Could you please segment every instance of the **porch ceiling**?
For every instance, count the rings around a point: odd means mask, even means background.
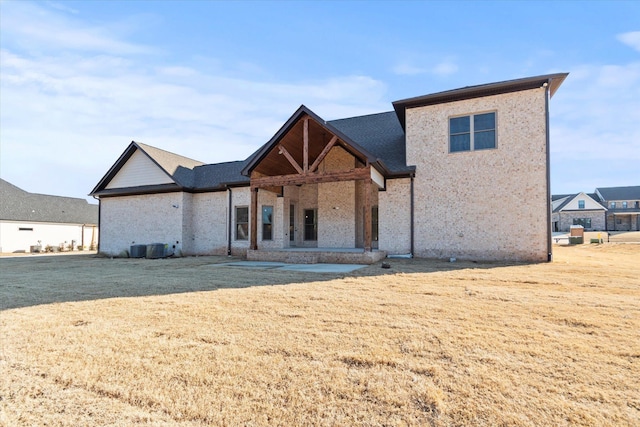
[[[350,153],[364,165],[366,162],[366,158],[351,147],[312,118],[306,115],[299,119],[260,162],[253,171],[252,177],[290,175],[300,173],[286,156],[287,152],[301,169],[304,165],[304,127],[305,119],[308,119],[308,166],[311,167],[334,137],[336,137],[335,146],[339,145]],[[285,152],[279,147],[284,147]]]

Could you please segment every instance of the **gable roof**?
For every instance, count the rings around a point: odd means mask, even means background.
[[[15,186],[4,179],[0,179],[0,215],[0,220],[73,224],[83,224],[94,225],[98,224],[98,205],[88,203],[85,199],[30,193]]]
[[[567,73],[557,73],[531,77],[465,87],[422,96],[409,98],[393,102],[393,106],[403,129],[405,129],[406,109],[469,99],[532,89],[548,84],[550,96],[553,96],[559,87],[569,74]]]
[[[409,177],[415,172],[415,166],[406,164],[405,111],[409,108],[524,90],[547,86],[552,97],[569,73],[551,74],[467,87],[393,102],[394,111],[355,117],[326,121],[303,105],[285,122],[275,135],[245,160],[215,164],[207,164],[150,146],[133,141],[89,195],[98,196],[154,193],[172,191],[200,192],[221,190],[231,186],[249,185],[251,172],[281,143],[292,145],[301,120],[307,116],[315,130],[332,134],[338,138],[337,144],[359,160],[367,162],[388,178]],[[174,184],[159,184],[126,188],[105,188],[137,149],[142,152],[173,180]],[[282,163],[267,159],[260,167],[266,172],[274,172],[281,167],[285,169],[284,175],[295,168],[292,164]],[[312,149],[316,150],[323,145],[316,141]],[[289,153],[299,161],[302,154]]]
[[[581,192],[576,194],[566,195],[560,195],[552,196],[552,201],[561,202],[553,208],[553,212],[556,213],[565,210],[566,207],[577,198],[580,196],[588,197],[598,207],[588,207],[584,209],[579,209],[580,211],[607,210],[598,199],[597,195],[595,193],[591,194]],[[570,210],[577,210],[575,209],[567,209]]]
[[[233,186],[239,186],[248,185],[250,181],[249,177],[242,175],[241,172],[246,165],[246,161],[236,161],[232,162],[204,165],[194,168],[195,180],[193,189],[199,191],[217,190]]]
[[[620,201],[640,200],[640,186],[628,186],[624,187],[608,187],[596,188],[596,192],[602,201],[611,201],[622,200]]]
[[[389,175],[405,175],[415,171],[415,167],[406,165],[406,153],[405,134],[395,113],[391,111],[382,113],[335,120],[327,122],[332,126],[340,131],[366,150],[375,158],[382,159],[389,172]]]
[[[203,162],[175,154],[152,146],[137,142],[132,141],[122,154],[89,194],[90,195],[98,195],[121,194],[125,191],[132,194],[139,193],[144,193],[151,190],[162,191],[173,191],[181,189],[192,188],[195,180],[193,170],[195,167],[204,165]],[[163,171],[174,183],[158,185],[136,187],[127,189],[108,189],[106,188],[109,183],[117,174],[137,150],[145,155]]]
[[[298,109],[284,124],[273,137],[252,155],[247,160],[245,167],[240,172],[247,177],[260,163],[283,139],[294,127],[299,121],[308,116],[312,120],[325,131],[338,137],[338,144],[347,151],[356,157],[367,161],[380,172],[386,175],[390,175],[391,171],[382,158],[377,156],[372,152],[353,139],[350,135],[342,131],[341,128],[345,128],[352,131],[350,133],[355,136],[361,141],[374,143],[368,145],[375,148],[375,141],[364,140],[363,135],[367,135],[372,136],[371,132],[365,132],[361,125],[358,131],[356,127],[350,127],[340,123],[336,127],[335,124],[340,121],[327,122],[307,107],[302,104]],[[384,140],[383,136],[377,139],[378,145]]]

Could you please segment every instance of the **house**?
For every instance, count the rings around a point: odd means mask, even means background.
[[[29,193],[15,186],[3,179],[0,179],[0,252],[11,253],[37,251],[44,251],[48,246],[54,250],[71,250],[81,248],[95,248],[98,240],[98,205],[89,203],[84,199]]]
[[[304,262],[374,262],[387,255],[488,260],[547,261],[551,259],[551,200],[549,180],[549,101],[567,76],[565,72],[461,88],[392,102],[393,110],[383,113],[326,121],[303,104],[262,147],[244,161],[207,164],[133,141],[89,194],[100,199],[100,252],[116,255],[136,244],[167,243],[177,254],[240,254],[250,259]]]
[[[595,193],[603,205],[607,207],[606,224],[606,230],[611,231],[640,231],[640,186],[627,186],[625,187],[616,187],[596,188]]]
[[[569,232],[571,225],[582,225],[585,231],[594,231],[606,229],[605,221],[607,208],[600,203],[597,194],[587,194],[583,192],[577,194],[563,195],[556,195],[552,196],[552,223],[554,232]]]

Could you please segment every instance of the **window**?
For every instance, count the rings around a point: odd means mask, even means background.
[[[578,208],[580,209],[584,209],[585,207],[585,201],[583,200],[578,200]]]
[[[478,114],[459,117],[453,117],[449,119],[450,148],[450,152],[470,151],[486,149],[491,149],[496,147],[496,112]]]
[[[591,227],[591,218],[574,218],[573,221],[573,225],[581,225],[586,229],[592,228]]]
[[[273,206],[262,206],[262,240],[272,240],[273,230],[272,222],[273,216]]]
[[[304,209],[304,240],[315,241],[317,240],[317,209]]]
[[[249,212],[248,207],[236,207],[236,237],[235,235],[236,240],[248,240],[249,231]]]
[[[379,222],[378,217],[378,206],[372,206],[372,216],[371,214],[372,222],[372,235],[372,240],[373,242],[377,242],[379,240],[378,227]]]
[[[622,207],[623,209],[627,209],[628,205],[627,201],[623,201],[622,203]]]
[[[610,207],[611,209],[615,209],[616,207],[616,202],[610,202]]]

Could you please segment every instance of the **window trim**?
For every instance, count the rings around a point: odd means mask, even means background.
[[[457,115],[452,115],[448,117],[448,154],[467,152],[490,150],[498,148],[498,135],[497,131],[498,125],[498,117],[497,110],[489,110],[473,113],[469,113]],[[474,125],[475,127],[474,118],[476,116],[494,113],[494,125],[493,129],[494,135],[494,146],[486,148],[475,148],[475,135],[480,132],[485,132],[488,130],[476,131],[475,132]],[[469,117],[469,132],[470,137],[469,146],[470,146],[469,150],[459,150],[453,151],[451,148],[451,138],[452,134],[451,129],[451,119],[462,118],[463,117]],[[468,133],[466,132],[462,133],[457,133],[454,135],[460,135]]]
[[[261,209],[262,214],[261,218],[262,230],[262,236],[261,236],[263,241],[273,241],[273,219],[274,209],[273,205],[262,205],[262,211]],[[269,223],[264,222],[265,209],[270,209],[271,218]],[[265,237],[266,225],[272,226],[269,228],[268,237]]]
[[[249,241],[249,207],[245,205],[238,205],[240,206],[235,206],[234,213],[235,233],[234,237],[236,241]],[[247,216],[247,221],[239,222],[238,217],[239,219],[238,211],[241,209],[246,209],[247,211],[246,218]],[[239,230],[240,230],[239,226],[245,224],[246,224],[246,237],[239,236]]]
[[[311,208],[309,209],[304,209],[303,211],[304,221],[304,225],[303,240],[310,242],[317,241],[318,235],[318,208]],[[313,226],[313,234],[316,239],[307,239],[307,226]],[[312,224],[308,224],[306,220],[307,220],[307,211],[313,211],[314,221]]]

